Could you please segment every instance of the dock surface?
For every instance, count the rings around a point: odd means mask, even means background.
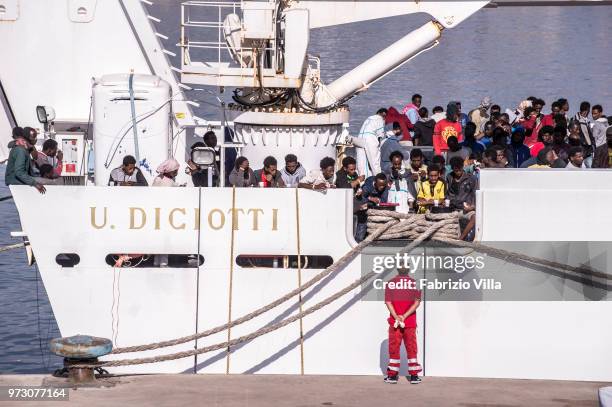
[[[226,375],[151,375],[117,376],[105,380],[114,383],[114,387],[71,389],[68,402],[55,401],[50,405],[57,407],[65,405],[108,406],[189,406],[268,407],[272,406],[311,407],[331,406],[338,407],[401,405],[418,406],[462,406],[471,407],[494,406],[581,406],[598,406],[598,389],[611,383],[529,380],[444,378],[436,377],[425,377],[420,385],[411,385],[404,377],[395,385],[383,383],[382,377],[370,376]],[[49,375],[0,375],[0,386],[39,386],[44,382],[49,383]],[[49,402],[4,401],[0,405],[22,406],[49,405]]]

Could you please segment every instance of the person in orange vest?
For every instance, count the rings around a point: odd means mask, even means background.
[[[416,312],[421,300],[421,292],[417,289],[415,280],[409,276],[409,268],[398,268],[398,275],[388,282],[385,291],[385,303],[390,313],[387,321],[389,325],[388,332],[388,340],[389,362],[387,368],[387,374],[383,380],[388,384],[397,384],[400,368],[400,349],[403,341],[408,357],[408,370],[411,384],[418,384],[422,381],[418,374],[423,370],[417,360],[417,344],[416,331],[417,327]]]

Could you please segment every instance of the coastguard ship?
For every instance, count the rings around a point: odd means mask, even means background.
[[[132,346],[186,336],[231,321],[267,304],[294,289],[354,248],[351,191],[329,190],[325,193],[300,189],[218,188],[144,188],[107,186],[109,174],[127,154],[134,155],[150,184],[158,164],[172,156],[182,164],[192,158],[190,146],[209,130],[218,133],[223,163],[225,152],[235,150],[257,164],[270,154],[282,162],[285,153],[294,152],[306,168],[317,168],[321,157],[335,157],[349,131],[349,100],[404,63],[436,46],[442,35],[490,3],[478,0],[434,1],[186,1],[181,4],[180,66],[174,68],[168,58],[176,53],[162,47],[163,34],[156,31],[145,0],[0,0],[0,99],[0,160],[6,158],[11,126],[39,123],[40,139],[55,138],[64,154],[63,171],[64,186],[48,186],[45,196],[28,186],[10,187],[23,225],[13,236],[22,239],[38,267],[62,336],[86,334],[113,339],[115,346]],[[612,302],[425,301],[418,313],[420,360],[428,376],[585,380],[612,381],[611,327],[606,321],[612,310]],[[348,295],[300,321],[240,345],[190,358],[111,369],[113,373],[171,373],[382,374],[386,365],[386,309],[381,302],[361,300],[359,287]],[[612,173],[607,171],[572,172],[483,170],[477,195],[476,241],[608,241],[612,218],[603,215],[612,199]],[[421,12],[431,15],[431,20],[332,82],[323,84],[320,74],[326,63],[308,54],[310,29]],[[235,338],[295,314],[358,279],[363,271],[359,256],[344,269],[304,292],[301,303],[295,300],[239,326],[199,340],[131,355],[141,357],[190,350]],[[219,121],[202,120],[193,113],[192,92],[212,92],[233,87],[235,103],[219,108]],[[118,255],[129,253],[170,256],[168,267],[157,267],[142,257],[128,267],[115,267]],[[508,206],[517,190],[529,191],[531,212]],[[564,290],[565,278],[545,276]],[[210,155],[201,154],[202,165],[210,164]],[[181,169],[178,182],[191,182]],[[563,258],[563,253],[553,252],[553,258]]]

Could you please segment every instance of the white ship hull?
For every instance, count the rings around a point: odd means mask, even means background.
[[[85,334],[113,338],[113,292],[120,309],[114,316],[117,326],[116,347],[143,344],[194,334],[197,326],[200,331],[228,322],[231,244],[232,189],[162,188],[50,187],[45,197],[28,187],[11,187],[25,231],[28,235],[62,335]],[[612,306],[608,301],[532,302],[425,302],[419,311],[419,357],[427,376],[443,376],[589,380],[612,380],[612,356],[607,348],[612,338],[612,327],[606,322]],[[483,240],[577,241],[606,240],[612,221],[609,217],[595,220],[588,211],[567,216],[574,207],[596,208],[612,200],[612,190],[599,190],[596,199],[577,192],[588,176],[601,185],[612,176],[609,172],[574,173],[562,179],[556,171],[521,172],[521,189],[530,196],[530,214],[508,203],[517,195],[512,171],[483,171],[479,196],[478,231]],[[386,310],[382,302],[361,300],[358,289],[336,302],[304,319],[303,365],[305,374],[340,374],[381,375],[386,365]],[[237,189],[235,199],[239,223],[234,235],[233,257],[243,254],[297,254],[296,190]],[[337,190],[323,194],[306,190],[299,191],[301,253],[307,255],[329,255],[336,261],[353,247],[349,192]],[[229,373],[300,374],[302,364],[298,322],[232,349],[229,365]],[[242,268],[234,264],[231,314],[233,320],[258,308],[296,288],[299,280],[295,269]],[[108,253],[148,253],[201,254],[205,260],[198,273],[197,268],[113,268],[104,261]],[[226,351],[218,351],[192,358],[112,369],[113,373],[178,373],[196,371],[200,373],[225,373],[228,365]],[[304,296],[304,307],[311,306],[362,276],[359,256],[343,271],[308,290]],[[296,301],[292,301],[230,331],[233,339],[298,312]],[[58,253],[78,253],[81,262],[73,268],[62,268],[54,261]],[[196,347],[194,341],[177,346],[128,356],[158,355]],[[197,342],[197,348],[228,340],[226,331]],[[321,270],[305,269],[302,278],[305,282]],[[198,232],[197,208],[202,215]],[[58,215],[50,222],[49,211]],[[255,210],[259,217],[254,225]]]
[[[115,346],[139,345],[183,336],[229,322],[298,287],[297,270],[278,268],[241,268],[234,263],[230,316],[230,264],[241,254],[297,255],[296,190],[236,189],[239,227],[231,237],[232,189],[93,187],[50,187],[44,197],[28,186],[10,187],[63,337],[82,333],[114,339]],[[118,72],[158,75],[172,88],[173,156],[183,164],[189,158],[189,147],[211,123],[194,117],[188,100],[198,94],[183,95],[166,55],[174,55],[163,47],[150,21],[157,21],[138,0],[79,2],[48,0],[36,2],[8,2],[7,12],[0,16],[0,54],[8,61],[27,61],[35,54],[40,64],[1,64],[0,161],[6,160],[12,126],[36,124],[36,105],[56,106],[58,114],[55,125],[60,133],[79,125],[83,130],[91,128],[91,78]],[[447,376],[611,381],[612,377],[612,325],[608,323],[612,308],[610,301],[534,302],[424,302],[418,312],[420,361],[428,376]],[[298,322],[234,348],[229,358],[224,350],[180,360],[112,369],[113,373],[191,372],[208,373],[282,373],[331,374],[383,374],[386,363],[387,312],[382,302],[364,301],[357,290],[303,320],[304,343],[302,356]],[[483,171],[477,199],[477,238],[483,241],[609,241],[612,219],[608,214],[612,195],[612,171]],[[346,191],[330,191],[325,195],[303,189],[299,192],[301,254],[326,255],[336,260],[353,248],[351,198]],[[429,10],[447,28],[458,24],[487,1],[453,2],[405,2],[402,10],[367,1],[351,3],[349,13],[331,13],[339,2],[303,2],[313,7],[312,27]],[[205,263],[199,268],[114,268],[105,262],[106,255],[124,253],[201,254]],[[304,294],[304,308],[316,303],[362,276],[359,256],[337,276],[325,280]],[[231,330],[232,339],[299,311],[295,300]],[[311,170],[320,158],[333,152],[337,140],[328,135],[315,143],[310,153],[299,151],[300,158]],[[159,355],[227,341],[227,331],[205,339],[128,357]],[[241,140],[257,166],[270,149],[264,134]],[[407,40],[404,57],[395,62],[379,58],[386,66],[371,65],[378,79],[416,52]],[[77,253],[81,261],[74,267],[62,267],[55,261],[59,253]],[[573,282],[542,276],[558,284],[560,290],[589,291]],[[280,163],[287,139],[272,137]],[[305,269],[301,280],[306,281],[321,270]],[[84,172],[78,172],[82,182],[91,181]],[[31,34],[52,31],[52,37]],[[97,148],[104,160],[108,151]],[[310,146],[302,137],[301,147]]]

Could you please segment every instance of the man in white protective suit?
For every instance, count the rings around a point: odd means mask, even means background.
[[[363,175],[367,178],[371,176],[375,176],[381,172],[380,161],[380,142],[385,138],[385,118],[387,113],[387,109],[381,108],[373,115],[367,118],[363,124],[357,137],[350,137],[350,140],[356,148],[356,157],[358,174]]]

